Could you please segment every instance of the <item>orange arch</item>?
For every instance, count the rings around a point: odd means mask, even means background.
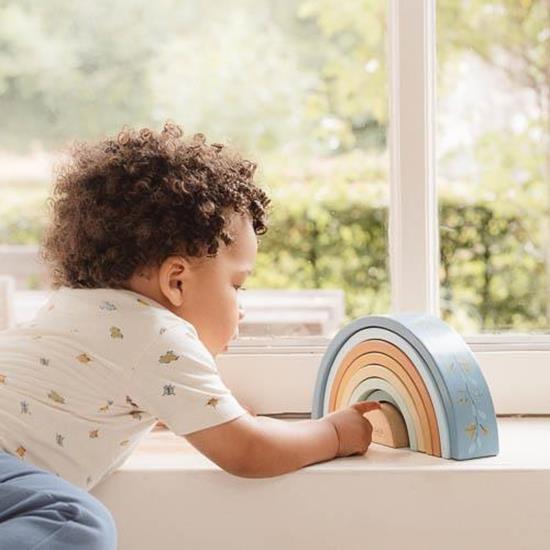
[[[405,401],[415,427],[415,431],[417,436],[417,446],[418,450],[429,454],[433,454],[433,447],[427,418],[421,402],[417,393],[411,393],[411,388],[407,387],[404,383],[395,373],[381,365],[377,364],[375,360],[371,358],[367,364],[362,363],[360,368],[356,369],[351,377],[347,378],[345,375],[339,389],[336,402],[336,410],[339,410],[344,404],[348,404],[352,394],[361,383],[367,379],[372,378],[380,378],[386,380],[401,396]],[[366,359],[367,355],[362,355],[355,360]],[[374,354],[367,354],[370,358]],[[347,374],[353,369],[348,369]]]
[[[441,456],[441,446],[440,437],[435,410],[427,389],[421,376],[412,362],[405,353],[392,343],[377,339],[372,339],[361,342],[348,351],[338,367],[330,389],[329,404],[329,412],[336,411],[337,397],[355,372],[367,364],[374,363],[381,365],[394,373],[409,390],[410,396],[416,396],[418,413],[424,417],[431,444],[431,453],[435,456]]]

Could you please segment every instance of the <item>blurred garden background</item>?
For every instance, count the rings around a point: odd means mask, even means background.
[[[183,126],[185,134],[204,133],[208,142],[229,142],[258,164],[257,181],[274,200],[269,231],[262,237],[255,274],[246,281],[247,289],[344,289],[346,321],[366,314],[387,313],[391,307],[387,232],[389,199],[387,1],[381,0],[247,0],[186,2],[171,0],[67,1],[0,0],[0,245],[37,245],[47,219],[46,201],[52,182],[52,167],[73,140],[93,139],[116,132],[124,125],[160,128],[167,118]],[[437,186],[439,199],[441,318],[463,333],[503,332],[550,333],[550,163],[549,159],[550,63],[550,2],[546,0],[437,0]],[[38,280],[30,279],[28,288],[39,287]]]

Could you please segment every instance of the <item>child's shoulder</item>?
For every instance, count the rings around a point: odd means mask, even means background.
[[[152,298],[130,290],[111,288],[77,288],[61,287],[51,293],[49,299],[40,312],[42,319],[47,320],[53,324],[57,321],[70,320],[77,320],[92,329],[102,326],[107,327],[110,339],[123,341],[125,333],[130,333],[142,343],[175,328],[183,329],[195,337],[198,336],[194,326]]]
[[[89,312],[93,311],[107,313],[130,313],[134,314],[142,312],[152,314],[177,317],[163,305],[149,297],[127,289],[111,288],[80,288],[60,287],[52,292],[46,305],[49,309],[58,308],[71,308],[75,311],[85,310]]]

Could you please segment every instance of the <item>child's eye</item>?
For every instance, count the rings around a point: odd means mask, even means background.
[[[235,286],[234,288],[237,290],[247,290],[247,288],[240,286]]]

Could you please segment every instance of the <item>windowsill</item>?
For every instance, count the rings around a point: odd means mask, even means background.
[[[498,417],[500,448],[498,456],[463,461],[447,460],[404,449],[395,449],[373,443],[365,456],[346,457],[312,465],[293,473],[298,474],[320,473],[328,471],[345,472],[366,470],[379,472],[384,471],[418,470],[427,471],[473,471],[500,470],[509,471],[546,470],[550,475],[550,418],[542,417]],[[145,438],[118,471],[137,471],[170,470],[224,472],[218,466],[198,451],[183,437],[178,436],[167,430],[155,430]]]
[[[223,545],[225,549],[260,548],[271,550],[283,548],[356,549],[367,547],[390,549],[405,547],[411,550],[485,548],[541,550],[550,536],[550,523],[547,518],[547,502],[550,491],[550,417],[498,418],[500,451],[498,456],[466,461],[445,460],[419,453],[372,444],[366,455],[342,458],[312,465],[281,476],[258,479],[240,478],[227,473],[197,451],[183,438],[166,431],[152,431],[121,467],[91,491],[112,510],[119,529],[119,550],[189,548],[208,549]]]

